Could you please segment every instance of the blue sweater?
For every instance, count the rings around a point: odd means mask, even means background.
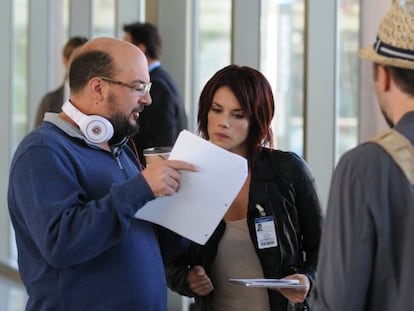
[[[50,310],[97,310],[131,310],[166,311],[167,290],[161,253],[167,244],[172,251],[184,245],[179,237],[165,230],[160,232],[157,240],[153,224],[134,218],[135,212],[155,196],[138,170],[137,165],[129,149],[114,148],[112,153],[86,143],[78,130],[58,118],[56,114],[48,114],[49,122],[45,122],[25,138],[16,150],[11,164],[8,197],[9,211],[16,235],[19,269],[29,296],[27,310],[45,311]]]

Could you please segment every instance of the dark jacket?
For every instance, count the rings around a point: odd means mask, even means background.
[[[34,127],[38,127],[42,123],[44,116],[45,112],[52,112],[59,113],[61,112],[61,108],[65,100],[64,95],[64,83],[56,89],[44,95],[38,107],[34,124]]]
[[[251,239],[262,266],[265,278],[281,278],[294,273],[302,273],[307,275],[313,283],[317,261],[317,257],[321,233],[322,213],[314,179],[305,162],[295,154],[276,150],[264,149],[252,171],[247,217],[247,219]],[[190,269],[197,264],[203,266],[208,274],[217,252],[217,247],[225,229],[225,221],[221,222],[205,246],[193,244],[189,251],[170,264],[166,265],[167,279],[170,288],[179,293],[190,297],[194,296],[188,285],[187,276]],[[275,224],[278,240],[278,247],[263,249],[258,249],[254,219],[260,217],[259,212],[254,206],[259,203],[265,210],[267,216],[273,216],[276,220]],[[268,293],[271,306],[271,310],[287,310],[288,301],[282,295],[272,289]],[[214,291],[210,295],[203,297],[195,297],[196,303],[196,310],[209,310],[210,301]]]
[[[153,69],[150,73],[150,79],[152,83],[150,93],[152,100],[152,104],[146,107],[140,114],[138,122],[140,127],[139,132],[132,138],[138,150],[141,161],[144,162],[143,153],[143,149],[152,147],[167,146],[173,146],[178,135],[182,130],[187,128],[187,120],[184,108],[183,100],[178,89],[169,73],[160,66]]]

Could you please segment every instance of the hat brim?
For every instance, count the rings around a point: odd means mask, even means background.
[[[359,50],[358,54],[360,58],[367,59],[372,61],[375,63],[393,66],[396,67],[414,70],[414,61],[411,61],[395,58],[383,56],[376,53],[373,47],[367,47],[360,50]]]

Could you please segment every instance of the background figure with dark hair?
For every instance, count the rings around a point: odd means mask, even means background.
[[[161,65],[160,59],[162,46],[161,37],[156,26],[149,23],[138,23],[124,25],[125,34],[124,39],[140,48],[147,57],[152,85],[150,92],[152,100],[152,104],[141,113],[139,121],[139,131],[133,138],[142,162],[146,162],[143,156],[143,149],[151,147],[164,146],[172,146],[181,130],[187,129],[187,119],[184,107],[183,99],[175,83],[170,75]]]
[[[273,136],[270,126],[274,113],[274,100],[270,84],[262,74],[253,68],[231,65],[219,70],[207,83],[200,94],[198,114],[198,132],[202,137],[227,150],[246,158],[249,166],[248,178],[209,241],[203,246],[193,243],[190,249],[176,260],[166,265],[168,285],[171,289],[183,295],[195,297],[197,310],[229,311],[227,310],[250,311],[287,310],[294,305],[295,310],[310,310],[306,300],[314,278],[321,231],[321,209],[314,178],[305,162],[294,153],[271,149]],[[300,289],[280,289],[252,288],[229,284],[228,278],[264,278],[297,279],[304,287]]]
[[[72,56],[75,51],[85,43],[89,40],[85,37],[75,36],[70,38],[64,46],[62,53],[62,59],[65,69],[65,74],[63,83],[56,89],[52,91],[45,94],[42,99],[38,107],[34,123],[34,127],[38,127],[43,120],[45,112],[60,112],[62,106],[64,102],[69,96],[69,89],[68,74]]]
[[[376,39],[372,45],[361,50],[359,56],[372,61],[372,79],[379,106],[387,122],[392,128],[373,139],[358,146],[344,154],[338,163],[332,178],[320,250],[317,276],[313,298],[316,310],[324,311],[372,311],[413,310],[414,270],[414,249],[413,245],[414,229],[414,179],[413,172],[414,154],[409,150],[414,142],[414,18],[411,8],[399,5],[398,2],[410,5],[407,1],[395,1],[380,24]],[[402,164],[393,158],[406,160]],[[387,152],[387,144],[394,152]]]

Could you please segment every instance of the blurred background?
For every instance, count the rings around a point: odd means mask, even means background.
[[[2,101],[0,108],[0,125],[2,145],[0,152],[0,289],[1,309],[7,311],[23,311],[26,295],[18,276],[14,238],[8,215],[6,198],[10,160],[18,143],[33,127],[36,110],[42,96],[62,83],[64,72],[61,57],[62,47],[69,37],[79,35],[91,38],[101,36],[123,38],[122,25],[136,21],[148,21],[158,25],[163,41],[162,64],[172,75],[184,97],[191,131],[196,127],[197,100],[202,87],[208,78],[219,69],[231,63],[252,66],[262,71],[273,85],[276,101],[276,115],[273,125],[276,148],[295,151],[307,161],[316,177],[322,201],[326,202],[332,171],[339,157],[346,151],[385,128],[372,90],[370,64],[358,61],[356,53],[359,48],[374,42],[379,21],[391,4],[391,0],[336,0],[332,1],[318,0],[309,1],[299,0],[111,0],[2,0],[0,4],[0,32],[1,36],[0,57],[0,89]],[[189,299],[170,293],[169,311],[188,310]]]

